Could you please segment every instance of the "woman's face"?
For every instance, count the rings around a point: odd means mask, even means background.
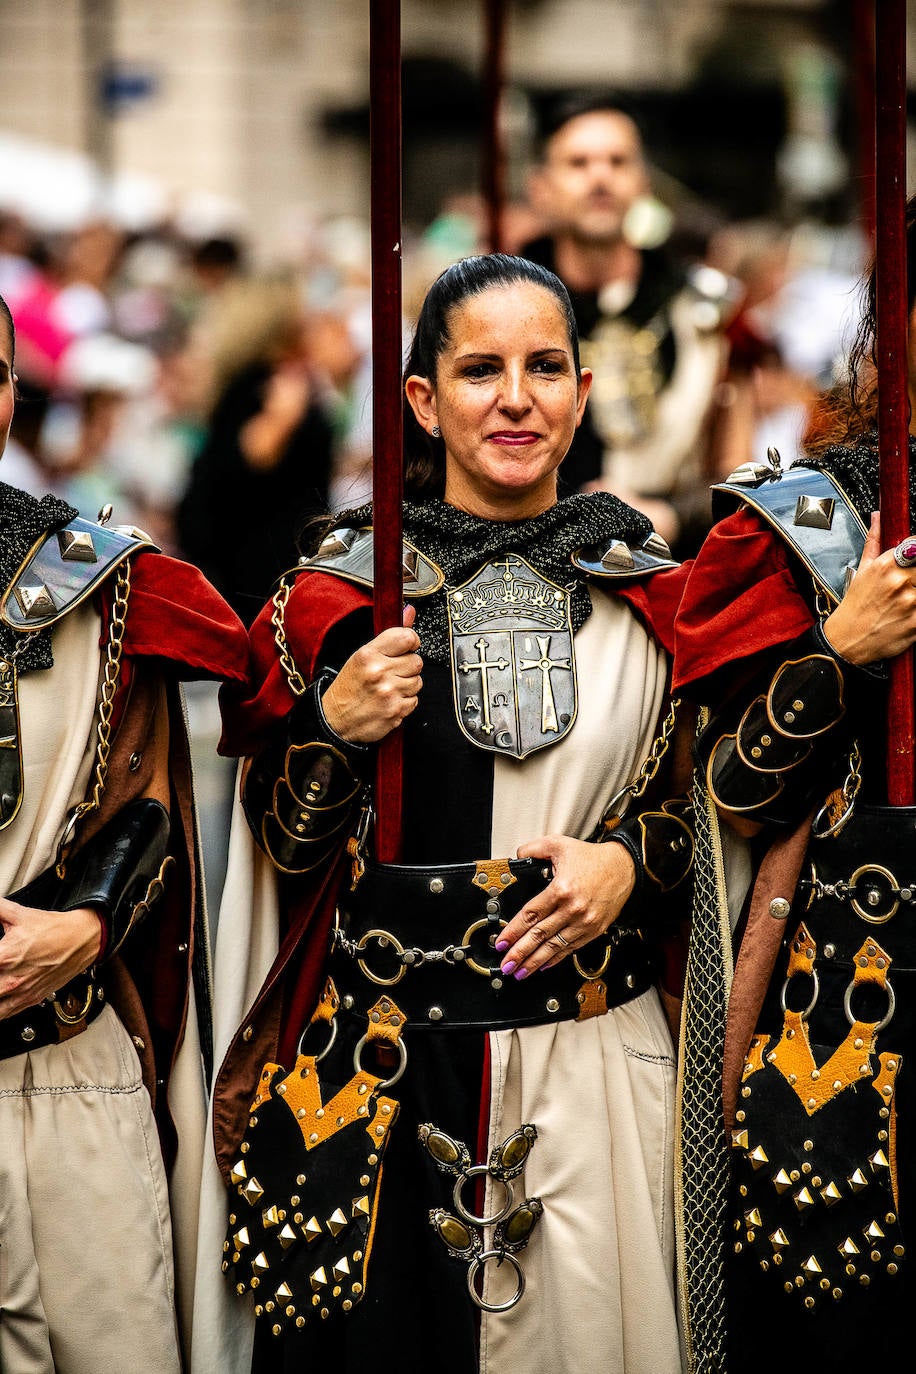
[[[8,327],[0,318],[0,454],[1,456],[6,446],[14,408],[13,349]]]
[[[438,360],[435,379],[409,377],[405,390],[419,422],[428,431],[438,425],[446,450],[445,501],[471,513],[494,519],[520,519],[543,511],[556,501],[556,472],[571,443],[585,406],[591,379],[588,370],[577,380],[564,311],[553,293],[537,284],[525,282],[486,289],[453,308],[448,318],[449,339]]]

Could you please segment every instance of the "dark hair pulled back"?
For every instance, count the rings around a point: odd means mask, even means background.
[[[0,318],[5,324],[8,332],[11,351],[11,362],[15,351],[15,328],[13,319],[9,307],[3,297],[0,295]]]
[[[806,453],[815,457],[832,445],[860,443],[869,439],[878,424],[877,355],[877,272],[874,260],[861,287],[862,310],[847,363],[846,378],[825,394],[815,406],[802,443]],[[911,316],[916,302],[916,195],[906,203],[907,315]]]
[[[462,259],[449,267],[433,282],[423,303],[404,371],[404,381],[413,374],[435,381],[439,358],[449,341],[449,321],[452,311],[468,299],[489,289],[528,283],[542,287],[554,295],[564,315],[577,378],[581,375],[577,327],[570,298],[564,284],[549,270],[524,258],[496,253]],[[442,498],[445,486],[445,448],[442,440],[433,438],[419,425],[405,396],[403,401],[404,421],[405,493],[409,499]]]

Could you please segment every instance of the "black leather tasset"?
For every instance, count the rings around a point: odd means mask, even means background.
[[[916,1110],[908,1061],[916,1026],[916,809],[857,806],[832,835],[811,840],[795,897],[774,896],[769,916],[787,923],[784,945],[746,1060],[732,1140],[734,1250],[738,1264],[760,1269],[769,1283],[806,1308],[841,1300],[851,1289],[899,1284],[909,1270],[910,1217],[898,1171],[907,1174]]]
[[[493,948],[500,933],[518,911],[549,884],[553,871],[541,861],[512,859],[430,867],[366,864],[354,890],[341,896],[330,969],[344,1005],[361,1011],[376,1000],[381,989],[389,989],[407,1016],[412,1032],[423,1028],[496,1030],[592,1016],[636,998],[652,985],[657,975],[655,955],[639,930],[618,922],[592,943],[564,958],[557,966],[519,981],[500,972],[501,955]]]

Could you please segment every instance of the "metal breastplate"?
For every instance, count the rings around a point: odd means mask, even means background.
[[[456,713],[461,730],[476,747],[521,759],[562,739],[571,729],[576,717],[577,695],[570,592],[547,579],[516,553],[485,564],[471,579],[447,593],[453,687]]]

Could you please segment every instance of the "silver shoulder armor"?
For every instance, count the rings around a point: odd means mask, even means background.
[[[22,632],[37,631],[52,625],[81,603],[129,556],[141,549],[159,551],[147,534],[132,527],[96,523],[77,517],[58,532],[47,534],[34,546],[0,599],[0,620],[12,629]]]
[[[346,527],[329,532],[313,556],[301,559],[298,567],[321,571],[368,588],[374,586],[374,535],[371,527],[356,529]],[[434,563],[408,542],[403,542],[403,556],[404,596],[411,598],[428,596],[438,591],[444,583],[444,574]]]
[[[730,504],[724,497],[755,510],[785,541],[811,574],[817,587],[836,605],[841,600],[857,567],[864,547],[867,531],[848,495],[832,476],[815,468],[797,467],[783,470],[776,449],[768,450],[768,461],[742,464],[723,482],[713,486],[714,513],[718,516],[727,513]]]
[[[672,558],[667,544],[661,536],[653,531],[640,543],[630,543],[617,539],[612,540],[606,545],[591,545],[578,550],[572,556],[573,564],[596,578],[620,580],[631,580],[678,567],[678,562]]]

